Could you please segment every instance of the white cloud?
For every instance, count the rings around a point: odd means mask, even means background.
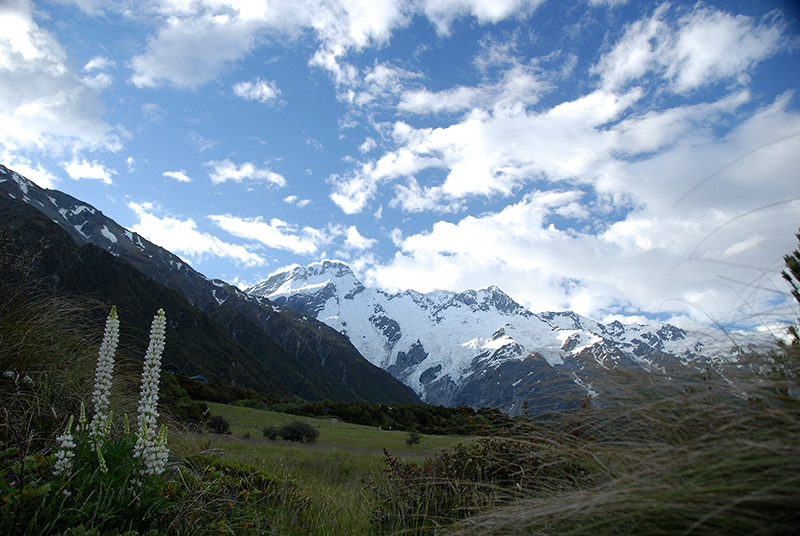
[[[666,18],[672,7],[663,3],[649,19],[644,19],[628,25],[622,38],[600,61],[592,71],[600,75],[608,88],[618,88],[637,80],[652,71],[668,81],[672,90],[678,93],[687,93],[705,85],[725,81],[745,82],[754,66],[773,55],[787,46],[784,25],[778,20],[769,17],[759,22],[750,17],[739,15],[735,16],[719,10],[702,7],[701,3],[691,12],[683,16],[673,25]]]
[[[588,0],[590,5],[604,5],[613,6],[622,5],[626,4],[630,0]]]
[[[154,123],[160,122],[164,117],[166,115],[166,111],[159,105],[155,103],[146,103],[141,106],[142,113],[147,120]]]
[[[367,68],[360,76],[348,81],[349,87],[343,99],[360,107],[367,107],[379,105],[390,96],[399,94],[403,89],[408,81],[418,79],[422,77],[421,73],[402,68],[387,62],[378,62],[371,68]]]
[[[193,87],[210,81],[229,66],[266,42],[273,40],[288,41],[308,32],[313,33],[319,45],[308,64],[328,70],[338,85],[358,82],[358,70],[342,59],[352,52],[387,43],[394,31],[407,25],[416,14],[426,16],[442,34],[446,34],[454,20],[463,17],[474,17],[481,24],[493,24],[513,16],[529,16],[543,0],[498,0],[491,2],[479,0],[427,0],[423,2],[401,2],[394,0],[337,0],[329,2],[314,0],[255,1],[243,2],[236,0],[199,0],[192,2],[161,1],[140,6],[141,14],[160,18],[161,24],[158,33],[149,40],[145,52],[134,57],[130,63],[134,72],[130,80],[138,87],[150,87],[168,84],[180,87]]]
[[[146,53],[133,57],[130,64],[134,72],[130,80],[138,87],[155,87],[166,83],[178,87],[193,87],[211,80],[229,63],[244,56],[253,49],[260,26],[238,16],[222,13],[215,14],[207,13],[192,13],[190,17],[181,17],[179,13],[170,14],[156,36],[149,40]]]
[[[60,156],[86,150],[119,150],[121,137],[101,119],[103,107],[91,87],[102,87],[106,82],[103,77],[89,79],[87,84],[70,65],[63,48],[53,35],[38,26],[33,19],[31,2],[26,0],[0,3],[0,25],[3,29],[0,39],[0,69],[3,74],[0,78],[0,143],[10,153],[16,155],[35,153]]]
[[[301,199],[296,195],[291,195],[284,198],[283,200],[285,203],[294,205],[301,209],[311,204],[313,200],[307,199]]]
[[[347,228],[346,235],[345,246],[351,249],[362,250],[369,249],[377,243],[377,240],[367,238],[360,234],[355,226],[350,226]]]
[[[470,109],[485,98],[483,93],[479,88],[469,87],[459,87],[439,92],[432,92],[426,89],[412,90],[405,92],[401,101],[398,106],[399,109],[420,114],[462,111]]]
[[[438,222],[427,231],[405,236],[397,229],[390,235],[401,249],[391,261],[370,271],[371,280],[389,289],[412,288],[419,290],[481,288],[494,283],[534,310],[571,309],[596,319],[619,310],[677,313],[696,322],[753,323],[753,310],[766,314],[774,307],[775,290],[782,287],[779,275],[783,255],[797,246],[792,240],[800,217],[800,192],[795,171],[800,165],[800,154],[797,150],[800,115],[788,108],[788,95],[746,117],[724,138],[718,139],[710,126],[719,123],[720,114],[736,113],[745,96],[737,94],[714,103],[675,109],[675,116],[651,128],[671,134],[656,134],[637,149],[658,150],[644,158],[617,161],[613,142],[587,169],[604,170],[591,175],[585,171],[562,184],[586,182],[582,190],[529,194],[520,202],[492,214],[465,217],[454,223]],[[668,126],[673,120],[684,133],[683,121],[691,122],[693,135],[677,135]],[[631,150],[631,141],[611,131],[609,138]],[[637,122],[636,115],[617,126],[624,134]],[[645,113],[640,119],[649,122],[653,116]]]
[[[167,171],[161,174],[162,176],[171,178],[176,180],[180,182],[184,182],[186,183],[191,182],[192,179],[186,174],[185,170],[180,170],[178,171]]]
[[[82,77],[81,80],[83,84],[97,92],[101,91],[104,89],[106,89],[112,85],[112,77],[106,73],[98,73],[94,75]]]
[[[320,246],[330,241],[328,232],[308,227],[301,228],[275,218],[267,222],[260,217],[252,218],[242,218],[226,215],[210,215],[209,217],[214,223],[227,232],[238,237],[257,241],[271,248],[290,251],[296,254],[312,254],[317,252]]]
[[[348,177],[331,179],[335,189],[330,198],[347,213],[359,213],[377,192],[380,185],[404,177],[407,185],[395,187],[397,196],[393,203],[410,211],[430,210],[438,206],[440,210],[451,211],[465,198],[475,196],[509,195],[525,182],[546,177],[553,182],[570,179],[588,182],[603,172],[601,164],[607,161],[617,136],[601,126],[614,119],[641,97],[639,90],[620,95],[599,90],[574,100],[562,103],[541,113],[527,112],[522,109],[496,110],[492,113],[475,110],[461,122],[445,127],[416,129],[403,122],[395,123],[394,138],[400,147],[385,154],[377,160],[360,164]],[[424,170],[434,170],[445,176],[440,183],[423,187],[416,182],[415,175]]]
[[[675,90],[682,93],[691,91],[708,83],[720,80],[746,77],[753,66],[772,55],[785,46],[782,26],[770,19],[758,25],[752,18],[741,15],[735,16],[719,11],[700,7],[680,21],[681,28],[674,42],[669,44],[670,60],[665,75],[672,80]]]
[[[227,258],[245,266],[265,265],[266,261],[263,257],[250,251],[246,247],[225,242],[215,236],[198,230],[196,222],[192,218],[182,219],[171,216],[159,216],[153,213],[154,207],[151,203],[141,203],[129,202],[128,206],[137,214],[139,221],[131,227],[131,230],[140,234],[152,242],[193,262],[202,262],[203,258],[207,256]]]
[[[204,152],[208,150],[212,149],[218,145],[217,141],[213,139],[207,138],[203,136],[194,130],[190,130],[188,133],[188,137],[192,142],[198,149],[200,153]]]
[[[423,7],[424,13],[433,23],[439,33],[445,35],[449,34],[451,24],[461,16],[472,15],[481,23],[496,23],[512,15],[521,15],[525,16],[530,14],[545,0],[495,0],[490,2],[479,0],[423,0]]]
[[[260,181],[276,187],[283,187],[287,184],[285,178],[281,175],[267,168],[259,168],[249,162],[238,165],[232,162],[228,159],[221,161],[209,161],[205,162],[206,166],[211,168],[209,175],[213,184],[219,184],[228,181],[240,182],[249,181]]]
[[[668,7],[666,4],[662,4],[649,19],[638,20],[628,25],[623,36],[615,45],[612,50],[603,56],[598,65],[594,66],[593,71],[601,75],[607,87],[614,89],[639,78],[653,68],[656,61],[656,49],[659,41],[664,41],[664,35],[667,31],[666,24],[663,20]]]
[[[367,137],[364,141],[359,147],[359,151],[363,154],[371,151],[377,147],[377,142],[371,137]]]
[[[397,109],[418,114],[450,113],[469,110],[477,106],[487,109],[501,110],[518,106],[528,106],[536,103],[548,86],[541,78],[533,66],[520,65],[513,61],[513,65],[504,72],[502,79],[495,83],[472,87],[461,86],[442,91],[432,92],[426,89],[407,90],[403,94]]]
[[[56,188],[61,181],[49,171],[43,167],[41,163],[35,163],[25,157],[0,153],[1,159],[8,168],[12,169],[21,175],[29,179],[42,188],[51,189]]]
[[[84,72],[90,72],[96,70],[105,70],[111,68],[115,66],[115,62],[103,56],[95,56],[89,60],[83,68]]]
[[[85,158],[80,161],[65,162],[61,165],[72,179],[95,179],[100,180],[107,184],[112,184],[112,177],[117,173],[115,170],[107,168],[96,161],[89,162]]]
[[[278,102],[281,92],[273,81],[265,81],[258,77],[251,81],[245,81],[237,83],[232,87],[235,95],[246,100],[255,101],[266,104]]]
[[[88,87],[98,92],[108,88],[112,85],[112,77],[105,72],[95,72],[98,71],[104,71],[114,66],[114,62],[103,56],[96,56],[88,61],[83,68],[83,72],[87,74],[80,79]]]

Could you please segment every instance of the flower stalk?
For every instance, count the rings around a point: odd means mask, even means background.
[[[145,358],[142,377],[137,422],[139,428],[133,456],[141,461],[142,465],[141,473],[145,475],[159,475],[163,473],[165,467],[168,451],[165,443],[166,433],[164,433],[164,445],[160,440],[161,434],[157,433],[157,423],[158,413],[157,409],[161,356],[164,349],[166,320],[163,309],[159,309],[152,322],[150,334],[150,343]]]
[[[99,351],[95,374],[95,381],[92,399],[94,413],[89,427],[90,437],[96,448],[108,432],[107,422],[109,418],[108,410],[110,405],[110,398],[115,357],[119,334],[119,321],[115,306],[113,306],[106,322],[103,340]]]

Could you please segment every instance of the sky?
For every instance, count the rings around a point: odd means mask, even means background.
[[[245,287],[291,265],[335,258],[349,263],[365,284],[391,291],[498,287],[532,311],[571,310],[601,321],[667,320],[727,327],[768,326],[798,317],[780,275],[784,255],[796,249],[800,215],[800,11],[795,1],[642,2],[619,0],[0,0],[0,162],[43,186],[67,192],[184,259],[203,274]]]

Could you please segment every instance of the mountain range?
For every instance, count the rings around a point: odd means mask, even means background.
[[[348,337],[363,356],[409,386],[427,403],[452,406],[495,407],[510,413],[521,412],[526,401],[540,411],[573,406],[603,390],[610,370],[673,372],[723,367],[727,362],[735,362],[743,347],[711,331],[690,332],[667,323],[647,324],[612,322],[605,325],[572,312],[531,312],[494,286],[480,290],[391,293],[365,287],[348,265],[334,260],[289,268],[246,290],[249,295],[264,298],[322,321]]]
[[[274,304],[270,300],[246,294],[224,281],[207,279],[178,257],[119,225],[94,207],[57,190],[42,189],[26,178],[0,164],[0,229],[20,247],[37,249],[36,275],[60,291],[117,305],[123,327],[136,329],[146,337],[148,319],[160,307],[165,308],[168,320],[167,335],[169,342],[164,353],[164,364],[195,374],[212,376],[262,392],[310,400],[359,401],[398,403],[418,403],[419,399],[411,390],[382,369],[365,360],[347,338],[325,324],[296,311]]]
[[[427,403],[450,406],[495,407],[511,414],[527,411],[543,412],[577,406],[586,398],[611,391],[613,372],[655,372],[677,374],[701,370],[722,371],[743,353],[743,345],[712,330],[691,332],[667,323],[641,324],[601,323],[569,311],[532,313],[495,286],[480,290],[389,293],[365,286],[345,262],[325,261],[286,269],[243,291],[225,281],[208,279],[175,255],[124,228],[93,207],[60,191],[43,189],[0,164],[0,229],[27,247],[40,247],[37,275],[57,289],[117,305],[124,322],[126,312],[143,337],[153,311],[163,306],[170,320],[164,362],[191,373],[209,375],[265,393],[314,400]]]

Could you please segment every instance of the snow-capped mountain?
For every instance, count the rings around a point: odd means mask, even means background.
[[[646,325],[615,322],[605,325],[571,312],[534,313],[525,309],[496,287],[461,292],[437,291],[425,294],[413,291],[391,294],[364,286],[346,264],[333,260],[285,270],[246,290],[251,295],[262,297],[314,317],[346,335],[363,356],[408,385],[427,403],[449,405],[494,406],[513,413],[520,411],[522,400],[534,402],[540,410],[571,405],[595,392],[597,381],[608,368],[638,367],[648,370],[667,370],[680,366],[702,366],[715,360],[726,361],[737,353],[731,342],[722,345],[709,333],[691,333],[670,324]]]

